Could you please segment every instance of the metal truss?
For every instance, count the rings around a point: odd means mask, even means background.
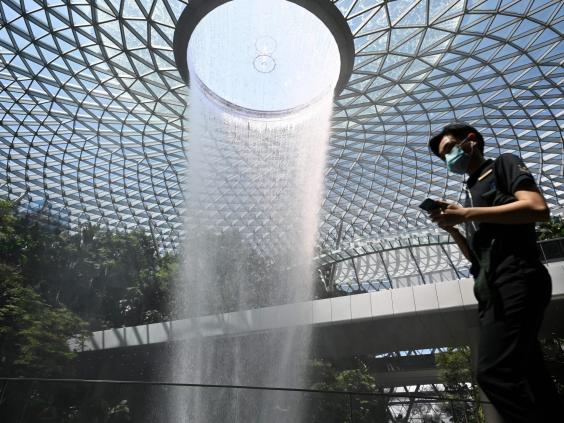
[[[394,421],[402,422],[421,421],[443,421],[437,418],[448,418],[447,413],[451,412],[449,405],[432,399],[425,399],[425,395],[433,395],[440,396],[445,394],[445,386],[441,383],[437,383],[438,373],[434,357],[436,353],[444,352],[447,348],[434,348],[423,350],[394,351],[377,356],[378,362],[376,367],[373,363],[369,371],[374,376],[377,386],[383,369],[389,373],[417,370],[434,370],[437,376],[432,376],[425,384],[419,383],[407,385],[398,384],[385,390],[390,399],[387,406],[390,415]],[[414,396],[410,398],[401,397],[407,393],[414,395],[420,394],[420,399]],[[465,415],[456,416],[461,420],[469,416]],[[400,394],[395,399],[394,393]]]
[[[466,120],[485,134],[487,156],[509,151],[521,156],[533,172],[553,211],[561,212],[564,206],[562,120],[563,107],[564,9],[560,0],[339,0],[334,2],[347,20],[354,36],[356,54],[353,74],[345,90],[335,101],[319,243],[320,251],[332,251],[359,240],[383,238],[428,230],[430,224],[416,205],[427,196],[460,201],[460,177],[447,174],[442,164],[431,156],[425,144],[431,132],[453,119]],[[183,193],[181,185],[186,169],[190,122],[186,122],[187,89],[174,65],[172,42],[176,22],[187,2],[170,0],[84,1],[0,0],[0,183],[0,195],[7,195],[32,211],[45,210],[74,226],[87,221],[121,229],[140,227],[151,232],[162,249],[175,249],[182,232]],[[419,274],[425,270],[405,267],[410,258],[396,259],[397,250],[356,258],[353,271],[367,280],[383,279],[383,272],[374,270],[378,259],[385,263],[390,274]],[[417,262],[430,270],[442,268],[441,254]],[[428,254],[415,246],[406,250],[410,254]],[[351,267],[339,270],[341,275],[350,274]]]
[[[337,249],[316,256],[317,268],[329,270],[320,274],[325,285],[338,285],[343,290],[350,293],[376,291],[382,289],[389,289],[468,277],[470,264],[446,233],[428,231],[383,238],[376,240],[366,240],[350,243]]]

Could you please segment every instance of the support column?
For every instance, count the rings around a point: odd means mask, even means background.
[[[482,408],[484,412],[485,423],[505,423],[501,417],[493,405],[489,401],[486,395],[481,388],[477,388],[479,389],[480,400],[484,402],[482,402]],[[476,371],[478,362],[478,351],[479,337],[478,333],[479,329],[477,327],[473,327],[468,330],[470,341],[470,345],[472,366],[472,370],[476,375]]]

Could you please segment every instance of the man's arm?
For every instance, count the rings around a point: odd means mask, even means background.
[[[453,226],[461,223],[470,222],[496,223],[499,224],[518,224],[531,223],[548,220],[550,216],[550,212],[545,200],[534,183],[522,183],[514,194],[516,201],[511,203],[498,206],[465,208],[457,205],[451,204],[439,214],[432,216],[432,220],[441,226]]]
[[[464,256],[468,261],[472,262],[472,255],[466,237],[456,228],[451,226],[449,227],[441,227],[450,234]]]

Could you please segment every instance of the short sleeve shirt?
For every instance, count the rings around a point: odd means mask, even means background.
[[[516,201],[514,195],[525,183],[534,185],[535,181],[530,171],[519,157],[512,154],[502,154],[495,160],[487,160],[469,178],[467,184],[470,193],[469,202],[471,207],[488,207],[501,205]],[[501,249],[501,255],[506,256],[510,255],[537,256],[535,225],[531,223],[525,224],[503,224],[477,223],[467,228],[468,235],[470,243],[476,235],[485,238],[496,238]]]

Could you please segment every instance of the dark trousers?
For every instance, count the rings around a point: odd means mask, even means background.
[[[502,417],[506,423],[534,423],[563,421],[564,413],[557,392],[545,365],[537,336],[545,309],[551,297],[551,279],[543,265],[531,267],[520,267],[517,272],[509,272],[496,280],[493,287],[495,294],[491,305],[480,310],[480,334],[478,356],[477,377],[478,383]]]

